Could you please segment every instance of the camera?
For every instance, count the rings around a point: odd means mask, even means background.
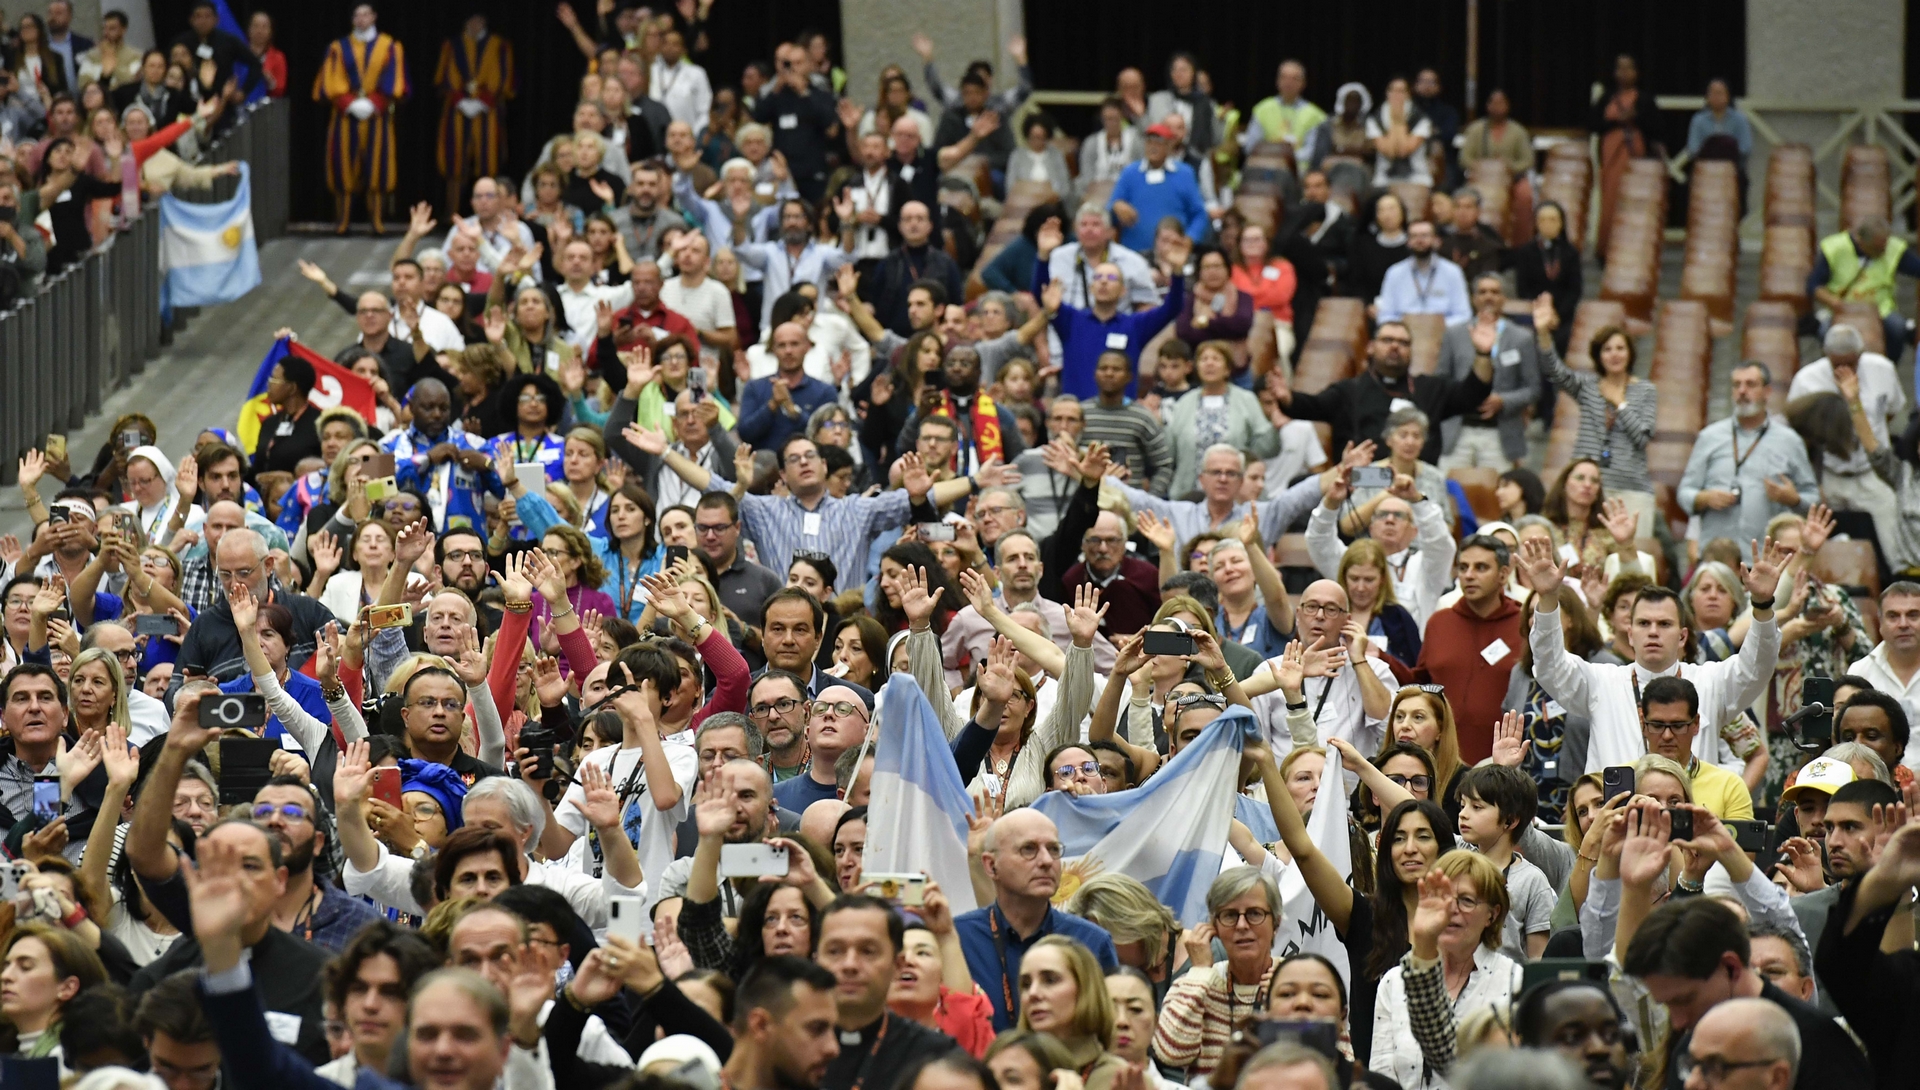
[[[198,726],[207,729],[253,729],[264,725],[266,718],[266,705],[264,696],[257,693],[234,693],[203,697],[198,707]]]

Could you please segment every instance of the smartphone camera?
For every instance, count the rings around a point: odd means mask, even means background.
[[[198,725],[204,729],[250,729],[262,726],[266,720],[265,697],[257,693],[234,693],[204,697],[199,704]]]

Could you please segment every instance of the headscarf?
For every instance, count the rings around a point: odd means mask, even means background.
[[[1331,119],[1338,120],[1342,116],[1341,107],[1349,91],[1357,91],[1361,97],[1361,104],[1357,123],[1363,123],[1373,110],[1373,101],[1367,88],[1359,82],[1348,82],[1338,88],[1333,99],[1333,109],[1328,112]]]
[[[166,484],[168,491],[151,523],[141,526],[150,541],[160,541],[160,531],[165,529],[180,498],[174,486],[176,467],[159,447],[152,445],[145,445],[133,449],[127,456],[129,466],[134,459],[143,459],[152,464],[161,480]],[[145,506],[135,498],[132,502],[136,517],[145,520]]]
[[[428,794],[438,803],[444,816],[447,833],[452,834],[463,826],[462,804],[467,791],[466,785],[450,767],[440,763],[408,758],[398,761],[402,774],[402,792],[416,791]]]

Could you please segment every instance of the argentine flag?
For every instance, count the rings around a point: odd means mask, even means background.
[[[1063,845],[1063,875],[1056,903],[1062,903],[1083,881],[1105,872],[1120,872],[1141,882],[1188,927],[1206,920],[1206,892],[1220,872],[1236,801],[1236,784],[1244,743],[1259,736],[1252,711],[1235,705],[1209,725],[1202,734],[1140,787],[1111,794],[1079,797],[1053,790],[1041,796],[1032,806],[1055,822]]]
[[[893,673],[880,695],[876,762],[872,778],[862,869],[868,873],[925,873],[938,883],[955,916],[977,908],[969,875],[967,850],[968,816],[973,812],[948,741],[924,693],[908,672]]]
[[[236,192],[230,200],[216,204],[187,203],[169,194],[160,198],[161,225],[162,308],[210,306],[238,299],[262,282],[251,217],[250,175],[247,163],[242,162]]]
[[[1346,948],[1309,889],[1300,868],[1269,854],[1263,871],[1277,883],[1284,907],[1275,932],[1275,953],[1283,957],[1299,953],[1318,953],[1337,967],[1346,981],[1352,981]],[[1307,835],[1341,878],[1351,879],[1353,863],[1348,828],[1348,809],[1342,765],[1337,752],[1329,752],[1311,813],[1307,817]]]

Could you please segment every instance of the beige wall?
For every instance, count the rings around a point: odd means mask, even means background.
[[[925,99],[921,62],[911,45],[914,32],[923,32],[934,40],[941,78],[951,84],[971,60],[986,56],[994,61],[999,86],[1011,86],[1014,76],[1004,47],[1009,38],[1023,32],[1021,0],[841,0],[843,63],[848,73],[848,96],[870,106],[876,96],[876,79],[882,67],[890,62],[906,66],[917,95]]]

